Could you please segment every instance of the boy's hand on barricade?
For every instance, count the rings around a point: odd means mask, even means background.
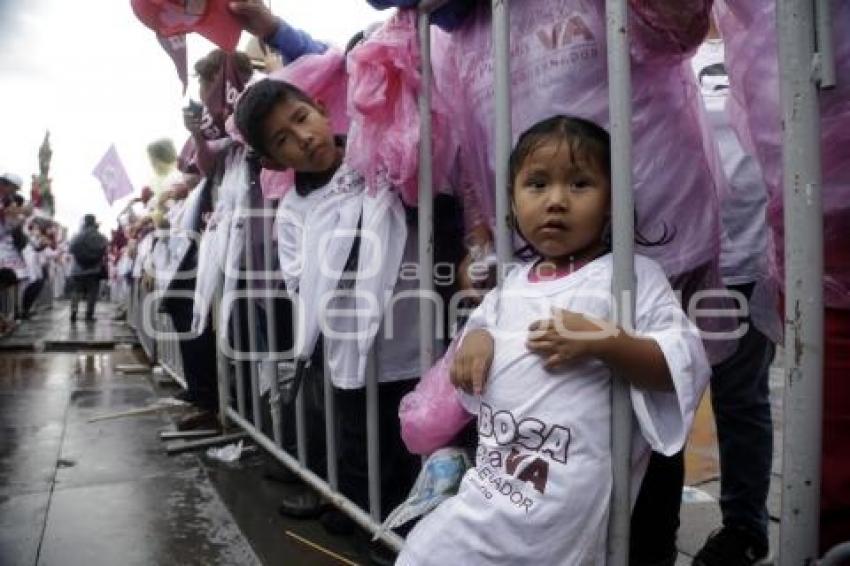
[[[526,346],[532,352],[544,358],[544,367],[550,371],[560,369],[575,361],[590,357],[598,357],[607,342],[606,340],[618,334],[617,326],[607,322],[589,318],[584,315],[561,309],[552,308],[552,318],[536,321],[529,326],[529,334]]]
[[[261,39],[265,39],[273,35],[277,30],[279,26],[278,20],[265,5],[261,0],[232,0],[229,4],[230,11],[237,19],[246,31]]]
[[[482,393],[494,356],[494,344],[493,337],[485,330],[472,330],[465,336],[456,353],[450,372],[451,381],[454,386],[468,393],[478,395]]]

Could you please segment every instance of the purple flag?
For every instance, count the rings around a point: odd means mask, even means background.
[[[187,53],[186,38],[185,34],[170,36],[168,37],[157,34],[157,40],[172,60],[174,64],[179,78],[183,85],[183,93],[185,94],[188,84],[188,72]]]
[[[112,205],[114,201],[124,197],[133,193],[134,190],[127,173],[119,157],[114,144],[113,143],[95,168],[92,174],[101,182],[105,197],[109,204]]]

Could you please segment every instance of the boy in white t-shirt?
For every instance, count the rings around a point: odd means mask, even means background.
[[[279,80],[265,79],[247,88],[237,105],[236,123],[244,139],[259,154],[265,169],[295,170],[295,188],[282,197],[277,216],[279,260],[288,292],[296,295],[304,324],[296,332],[296,357],[302,361],[311,358],[320,333],[323,337],[322,346],[335,393],[337,414],[341,422],[340,455],[340,491],[362,508],[368,509],[366,418],[366,364],[372,351],[379,384],[378,423],[380,438],[381,515],[386,515],[406,497],[420,465],[417,458],[409,454],[402,443],[397,412],[400,399],[413,388],[419,376],[418,301],[409,293],[418,288],[418,280],[400,276],[401,265],[417,262],[416,230],[408,230],[406,213],[396,192],[386,182],[374,188],[345,163],[345,139],[334,136],[326,109],[293,85]],[[345,523],[338,518],[322,521],[340,528]]]
[[[468,408],[478,414],[477,465],[464,476],[458,495],[445,502],[411,532],[397,565],[494,564],[584,565],[604,564],[612,479],[610,439],[612,369],[631,383],[633,409],[637,424],[632,444],[632,486],[637,493],[651,449],[669,455],[682,448],[710,372],[698,332],[683,313],[660,266],[642,255],[635,258],[636,291],[634,329],[627,333],[610,294],[613,266],[610,250],[610,142],[606,131],[590,121],[558,115],[539,123],[522,135],[511,158],[511,199],[516,228],[535,260],[510,272],[501,286],[489,293],[470,319],[452,368],[452,380],[473,395],[464,399]]]

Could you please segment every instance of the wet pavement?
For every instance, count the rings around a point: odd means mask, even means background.
[[[24,321],[9,335],[0,339],[0,352],[17,350],[34,351],[51,350],[74,351],[80,348],[96,348],[111,349],[117,344],[137,345],[138,341],[134,332],[125,322],[113,320],[114,310],[111,304],[99,302],[96,310],[94,323],[86,322],[81,317],[77,322],[71,323],[68,301],[57,301],[55,307],[51,310],[35,313],[30,320]]]
[[[293,564],[311,566],[368,563],[364,537],[332,537],[315,521],[286,520],[275,511],[282,496],[300,488],[266,479],[271,459],[253,449],[235,464],[216,463],[197,452],[168,457],[158,432],[171,429],[180,409],[89,422],[93,419],[149,405],[176,392],[156,369],[124,374],[119,368],[148,364],[128,326],[111,320],[111,307],[99,306],[96,324],[69,324],[67,306],[60,303],[53,312],[43,313],[22,324],[13,335],[0,340],[0,566],[226,565]]]
[[[177,391],[163,382],[162,372],[123,373],[116,368],[147,363],[129,326],[111,320],[110,305],[100,305],[96,324],[69,324],[67,306],[59,303],[57,308],[23,323],[12,336],[0,340],[0,565],[88,566],[141,565],[368,564],[368,551],[364,536],[333,537],[315,521],[283,519],[276,512],[280,498],[300,487],[267,479],[272,459],[254,448],[233,464],[216,463],[197,453],[167,456],[158,432],[173,428],[173,410],[93,422],[90,418],[146,406]],[[686,454],[688,488],[683,499],[679,564],[688,564],[709,533],[720,525],[717,448],[709,398],[704,398]],[[772,548],[778,543],[779,487],[781,464],[781,368],[775,368],[771,376],[775,437],[774,475],[769,504]]]
[[[156,433],[170,422],[165,415],[155,414],[89,423],[92,416],[143,406],[156,399],[147,376],[116,373],[115,364],[137,361],[133,351],[99,352],[91,351],[83,353],[3,353],[0,359],[0,561],[5,566],[30,565],[58,566],[135,564],[260,564],[256,556],[215,491],[198,459],[193,454],[167,458]]]

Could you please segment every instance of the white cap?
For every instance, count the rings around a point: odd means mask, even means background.
[[[21,177],[13,173],[7,172],[0,174],[0,180],[4,181],[15,186],[19,189],[22,187],[22,181]]]

